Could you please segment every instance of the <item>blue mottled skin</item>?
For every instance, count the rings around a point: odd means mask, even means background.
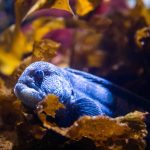
[[[61,109],[57,111],[56,116],[56,121],[59,125],[64,126],[68,126],[72,124],[75,120],[81,116],[86,115],[94,116],[99,115],[103,115],[114,116],[123,115],[133,110],[137,109],[144,110],[144,109],[149,110],[150,106],[148,101],[126,90],[121,88],[102,78],[80,71],[68,68],[60,68],[50,63],[46,62],[39,61],[32,64],[27,67],[20,77],[14,89],[16,95],[22,102],[24,104],[30,108],[34,109],[39,101],[41,101],[46,95],[51,94],[57,95],[60,101],[66,106],[66,109]]]

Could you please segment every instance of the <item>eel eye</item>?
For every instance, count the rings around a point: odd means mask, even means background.
[[[35,71],[36,70],[31,70],[28,75],[31,77],[34,75]]]
[[[50,76],[51,73],[49,72],[51,71],[45,70],[44,73],[45,76]]]
[[[41,70],[36,70],[34,74],[34,77],[35,81],[36,81],[40,84],[43,80],[44,76],[44,72]]]

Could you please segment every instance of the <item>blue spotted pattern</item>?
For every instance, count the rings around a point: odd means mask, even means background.
[[[61,109],[57,111],[56,116],[56,121],[59,125],[64,126],[68,126],[72,124],[75,120],[81,116],[86,115],[94,116],[99,115],[107,115],[112,117],[125,114],[131,111],[136,109],[143,110],[149,110],[150,106],[149,101],[146,100],[104,79],[84,72],[68,68],[60,68],[52,64],[47,62],[40,61],[32,64],[27,67],[22,74],[18,80],[15,86],[14,91],[16,95],[22,102],[24,104],[28,107],[34,109],[39,101],[41,101],[46,95],[51,94],[57,95],[60,101],[66,106],[66,109]]]

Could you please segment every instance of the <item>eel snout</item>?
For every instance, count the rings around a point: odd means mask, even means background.
[[[32,108],[34,108],[37,104],[38,102],[42,100],[45,96],[45,93],[42,92],[34,88],[29,87],[26,85],[22,83],[17,83],[14,89],[14,92],[15,94],[23,103],[24,104],[29,107]]]

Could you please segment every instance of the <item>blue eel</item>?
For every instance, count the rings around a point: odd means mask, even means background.
[[[105,79],[98,77],[88,73],[76,70],[69,68],[60,68],[50,63],[42,61],[37,62],[33,63],[26,68],[18,80],[14,88],[14,92],[17,97],[21,100],[23,104],[32,109],[35,109],[38,103],[43,100],[46,95],[51,94],[56,95],[59,99],[59,101],[65,105],[66,109],[60,109],[56,112],[55,121],[61,126],[65,127],[69,126],[76,120],[80,117],[86,115],[92,116],[103,115],[107,115],[113,117],[120,116],[135,110],[146,111],[150,111],[150,101],[138,96],[133,93],[114,84]]]

